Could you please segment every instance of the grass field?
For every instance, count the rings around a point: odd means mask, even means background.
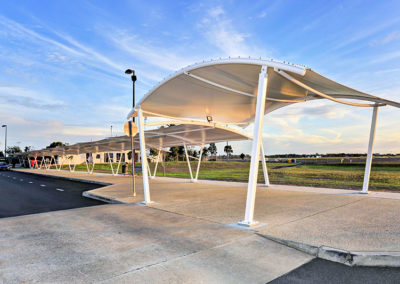
[[[277,168],[277,167],[293,165],[286,163],[267,163],[271,184],[283,184],[347,189],[361,189],[364,175],[364,165],[360,164],[339,164],[327,165],[323,164],[319,165],[315,164],[299,165],[292,167]],[[249,171],[249,162],[236,162],[219,161],[215,162],[202,162],[199,175],[199,179],[206,179],[230,181],[247,182]],[[395,191],[400,191],[400,164],[373,164],[370,182],[370,190]],[[169,177],[190,178],[186,162],[167,162],[165,165],[165,176]],[[99,164],[95,166],[95,172],[104,172],[111,173],[110,164]],[[157,176],[164,176],[164,171],[162,165],[158,164]],[[261,164],[260,163],[258,182],[264,182]],[[78,165],[75,170],[82,171],[86,171],[86,165]],[[197,166],[197,162],[192,162],[191,166],[194,172]],[[150,164],[150,167],[153,173],[154,164]],[[118,164],[114,164],[115,170]],[[140,167],[140,164],[135,165]],[[121,174],[121,167],[119,171]]]

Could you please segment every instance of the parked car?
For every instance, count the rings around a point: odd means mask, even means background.
[[[4,162],[0,162],[0,171],[5,171],[10,170],[10,165],[8,163]]]

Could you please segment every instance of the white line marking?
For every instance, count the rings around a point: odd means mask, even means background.
[[[63,189],[57,188],[55,189],[59,191],[65,191]]]
[[[16,179],[16,177],[13,177],[13,179]]]
[[[46,187],[47,186],[43,184],[39,185],[42,187]]]
[[[29,183],[32,184],[34,182],[30,181]]]
[[[23,179],[20,179],[20,181],[23,181]]]

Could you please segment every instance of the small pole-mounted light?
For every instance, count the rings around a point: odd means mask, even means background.
[[[209,123],[213,121],[212,116],[206,116],[207,120]]]

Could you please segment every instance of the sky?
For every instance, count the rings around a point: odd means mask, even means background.
[[[136,86],[137,101],[158,82],[180,68],[211,58],[245,56],[270,58],[305,65],[334,80],[362,91],[400,102],[400,1],[184,1],[84,1],[6,0],[0,2],[0,124],[8,124],[8,145],[31,146],[37,150],[55,141],[74,143],[101,139],[110,135],[110,126],[113,125],[113,135],[123,135],[123,125],[131,106],[131,80],[123,71],[128,68],[135,68],[138,79]],[[321,100],[286,107],[265,116],[263,138],[266,154],[287,153],[308,153],[367,152],[372,109],[356,108]],[[382,107],[379,113],[375,153],[400,153],[400,109]],[[249,153],[252,145],[248,142],[231,142],[235,154]],[[0,147],[4,148],[4,127],[0,132]],[[252,125],[243,130],[251,135]],[[217,147],[222,154],[222,144]]]

